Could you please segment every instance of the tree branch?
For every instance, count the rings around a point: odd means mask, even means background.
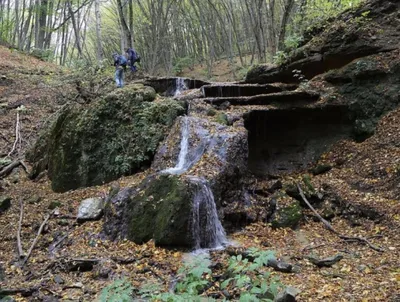
[[[55,208],[51,213],[46,216],[39,229],[37,235],[34,240],[24,260],[23,261],[21,266],[23,267],[27,262],[38,240],[42,232],[44,227],[49,219],[53,214],[55,212]]]
[[[384,249],[374,245],[368,240],[366,238],[360,237],[356,237],[346,236],[341,234],[333,228],[331,224],[321,216],[309,202],[305,196],[299,184],[297,184],[297,187],[301,196],[303,200],[307,205],[319,219],[326,227],[328,230],[335,234],[341,239],[345,241],[350,241],[363,243],[367,245],[372,249],[379,252],[384,252],[385,250]]]
[[[23,251],[21,241],[21,234],[22,224],[24,208],[22,199],[20,197],[20,215],[18,227],[17,236],[17,240],[18,250],[19,258],[21,259],[23,256]]]

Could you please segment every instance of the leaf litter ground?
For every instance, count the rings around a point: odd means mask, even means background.
[[[361,144],[343,140],[321,157],[321,162],[334,163],[333,170],[311,178],[312,185],[320,191],[328,184],[344,201],[361,206],[372,207],[384,217],[379,223],[365,218],[358,218],[356,225],[347,219],[336,217],[331,222],[335,229],[345,235],[369,237],[372,243],[385,249],[385,253],[379,253],[360,243],[344,242],[326,229],[311,213],[306,211],[305,220],[296,230],[286,229],[272,229],[268,224],[254,223],[231,234],[231,238],[240,243],[242,248],[253,247],[275,250],[278,256],[296,266],[296,273],[287,274],[270,271],[281,278],[282,283],[294,286],[301,290],[298,301],[396,301],[400,293],[400,236],[399,232],[400,216],[400,144],[400,110],[395,110],[382,119],[375,135]],[[85,198],[105,195],[111,186],[117,183],[122,187],[138,184],[146,175],[145,173],[123,178],[109,184],[72,191],[61,194],[52,192],[49,180],[45,177],[36,182],[29,180],[22,170],[17,169],[1,183],[2,194],[13,197],[11,208],[0,216],[0,265],[5,271],[5,279],[0,284],[2,289],[40,288],[33,297],[13,296],[18,301],[41,301],[53,296],[61,300],[80,301],[93,301],[102,289],[116,278],[125,277],[137,288],[149,283],[161,284],[160,290],[168,290],[182,264],[183,251],[155,247],[152,241],[140,246],[128,241],[111,242],[98,235],[102,228],[102,221],[87,222],[80,225],[74,220],[80,201]],[[23,150],[33,141],[43,121],[60,107],[55,98],[57,93],[42,83],[44,77],[53,73],[54,66],[31,58],[23,64],[6,63],[8,56],[18,56],[10,62],[18,61],[19,55],[1,48],[0,71],[13,81],[1,87],[2,116],[0,122],[1,133],[0,154],[7,154],[12,146],[17,105],[23,104],[28,110],[23,116],[22,126]],[[50,219],[26,266],[22,269],[18,266],[17,233],[20,211],[19,202],[22,198],[25,207],[21,234],[22,248],[26,253],[51,205],[56,200],[60,203],[58,214]],[[310,254],[322,258],[332,256],[339,253],[345,257],[330,268],[319,268],[306,259]],[[73,259],[96,260],[94,267],[85,271],[84,267],[73,268]],[[225,251],[211,253],[212,262],[225,265],[229,257]],[[204,295],[219,292],[219,285],[217,281]],[[291,175],[286,181],[296,180],[301,175]],[[241,289],[229,289],[233,292]],[[56,243],[56,248],[50,252]]]

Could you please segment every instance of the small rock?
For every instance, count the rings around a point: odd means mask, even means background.
[[[312,172],[314,176],[315,175],[323,174],[331,170],[332,168],[333,167],[329,164],[321,164],[317,166],[310,171]]]
[[[337,255],[330,257],[322,259],[320,259],[310,256],[308,258],[310,261],[311,262],[319,267],[330,267],[336,263],[343,259],[343,257],[341,254],[337,254]]]
[[[365,265],[362,264],[357,267],[357,269],[361,272],[365,271],[368,267]]]
[[[104,204],[103,199],[95,197],[96,198],[89,198],[82,201],[79,207],[77,217],[78,221],[95,220],[100,218],[103,212],[104,206]]]
[[[301,291],[296,288],[290,286],[286,288],[282,293],[278,294],[277,299],[276,297],[275,302],[295,302],[296,300],[296,294],[297,296],[300,292]]]
[[[41,197],[35,194],[36,195],[33,195],[30,199],[29,197],[28,203],[31,204],[36,204],[40,202],[41,201]]]
[[[291,273],[293,268],[294,267],[290,264],[280,260],[275,259],[271,259],[269,260],[268,261],[267,266],[269,266],[273,268],[277,271],[288,273]]]
[[[69,222],[67,220],[63,219],[59,221],[58,220],[58,225],[63,226],[68,226],[69,224]]]
[[[277,206],[276,210],[272,216],[271,219],[271,224],[273,228],[283,228],[288,227],[295,228],[298,224],[302,218],[302,210],[300,204],[297,200],[292,200],[292,204],[285,206]]]
[[[271,187],[266,190],[270,193],[273,193],[278,190],[281,189],[282,189],[283,185],[282,187],[282,182],[279,180],[278,180],[274,183],[273,183]]]
[[[54,282],[56,282],[58,284],[63,284],[66,282],[60,277],[62,276],[56,275],[54,278]]]
[[[8,196],[0,196],[0,213],[4,212],[10,208],[11,204],[11,202],[12,198]]]
[[[231,105],[229,101],[227,101],[223,102],[220,106],[219,104],[219,109],[221,110],[225,110],[229,109],[230,105]]]

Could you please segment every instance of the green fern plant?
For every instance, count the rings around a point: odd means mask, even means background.
[[[116,280],[101,291],[100,300],[98,301],[103,302],[129,302],[134,301],[132,295],[134,288],[130,282],[125,279],[118,279],[120,280]]]

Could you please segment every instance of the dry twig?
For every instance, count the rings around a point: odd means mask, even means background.
[[[0,178],[3,177],[4,177],[11,173],[14,168],[18,167],[21,163],[22,162],[18,159],[17,159],[5,167],[0,171]]]
[[[24,208],[22,199],[20,197],[20,215],[18,227],[17,236],[17,240],[18,250],[19,258],[21,259],[23,256],[23,251],[21,241],[21,234],[22,224]]]
[[[22,268],[27,262],[38,240],[44,228],[44,227],[49,219],[53,214],[55,210],[54,209],[51,213],[46,216],[39,229],[37,235],[34,240],[26,256],[23,261],[22,266],[21,264]]]
[[[15,147],[16,149],[18,143],[21,143],[20,130],[19,112],[17,111],[16,123],[15,132],[15,140],[13,146],[11,150],[8,154],[7,157],[11,157],[9,156],[15,151]]]
[[[346,236],[341,234],[333,228],[331,224],[321,216],[309,202],[305,196],[304,193],[299,184],[297,184],[297,187],[301,196],[303,200],[307,205],[319,219],[325,226],[328,230],[335,234],[341,239],[348,242],[359,242],[367,244],[370,248],[374,250],[380,252],[384,252],[385,250],[384,249],[374,245],[367,239],[362,237],[356,237]]]

